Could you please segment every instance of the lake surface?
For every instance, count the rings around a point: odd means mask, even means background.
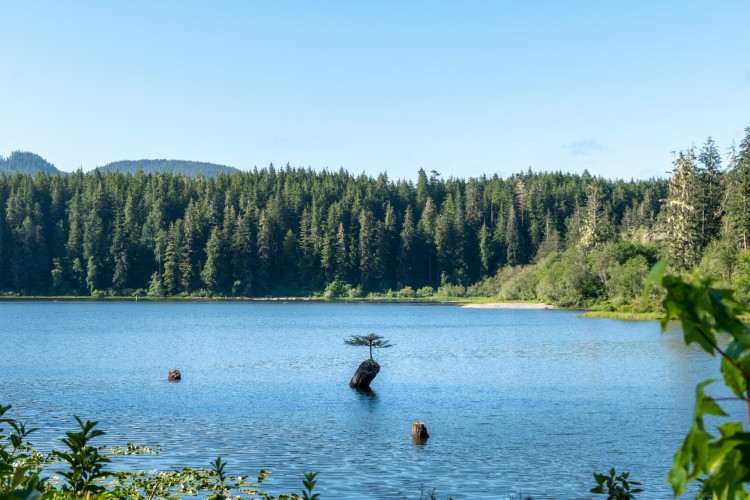
[[[255,477],[261,467],[273,471],[264,488],[273,493],[300,491],[303,472],[320,471],[318,487],[323,498],[420,498],[420,487],[435,488],[440,498],[503,498],[520,492],[538,498],[588,498],[593,472],[616,467],[644,484],[647,498],[668,498],[672,493],[664,478],[690,423],[696,382],[718,375],[718,361],[684,344],[677,329],[661,334],[657,322],[630,322],[580,318],[572,311],[465,309],[449,305],[299,303],[0,303],[0,404],[13,404],[12,414],[41,429],[31,439],[40,449],[60,448],[59,439],[75,425],[72,415],[99,421],[107,433],[101,444],[133,443],[164,447],[160,456],[115,457],[116,467],[150,470],[206,466],[218,455],[228,462],[229,474]],[[370,395],[355,392],[346,385],[359,363],[367,357],[367,349],[344,346],[344,337],[372,332],[386,336],[396,347],[375,352],[382,369]],[[424,421],[432,437],[423,446],[411,445],[410,427],[415,420]],[[178,367],[184,376],[181,383],[167,383],[167,372]]]

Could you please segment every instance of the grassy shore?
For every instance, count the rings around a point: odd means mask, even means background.
[[[663,312],[630,312],[608,311],[588,311],[580,315],[585,318],[602,318],[624,320],[650,321],[659,320],[663,317]]]
[[[482,308],[515,309],[514,304],[519,309],[545,309],[552,308],[567,309],[531,301],[504,301],[494,297],[450,297],[442,296],[420,297],[398,297],[376,296],[349,298],[326,298],[318,296],[264,297],[204,297],[192,296],[174,297],[124,296],[0,296],[0,302],[29,302],[33,301],[52,302],[169,302],[255,302],[259,303],[312,302],[335,303],[397,303],[430,304],[449,304],[475,306]],[[663,312],[631,312],[590,310],[583,312],[580,316],[586,318],[598,318],[641,321],[653,321],[662,319]],[[740,318],[746,322],[750,322],[750,315]]]

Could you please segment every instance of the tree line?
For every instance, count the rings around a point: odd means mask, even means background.
[[[499,176],[444,180],[439,173],[420,170],[416,182],[330,171],[275,166],[206,178],[164,173],[77,172],[72,174],[0,175],[0,292],[29,295],[117,295],[150,294],[156,296],[204,295],[227,296],[398,293],[409,296],[439,291],[456,295],[469,293],[576,303],[613,298],[613,275],[620,289],[636,288],[636,276],[658,257],[668,256],[682,268],[697,266],[708,256],[721,277],[733,279],[750,240],[750,131],[722,167],[722,156],[711,139],[698,151],[693,149],[676,154],[672,179],[610,180],[583,174],[521,172],[504,179]],[[576,266],[585,276],[574,277]]]
[[[568,306],[596,306],[624,310],[640,310],[643,306],[641,299],[647,274],[658,259],[667,259],[673,271],[682,273],[694,269],[714,277],[721,285],[734,287],[741,302],[750,305],[750,151],[750,127],[738,147],[733,146],[723,155],[710,136],[702,146],[674,152],[671,177],[662,186],[666,189],[658,194],[656,205],[630,205],[620,219],[612,212],[609,192],[597,182],[585,183],[584,206],[568,221],[564,244],[547,253],[544,245],[538,249],[533,265],[522,267],[504,267],[497,274],[469,288],[472,294],[499,296],[504,299],[541,300]],[[659,307],[657,295],[648,307]]]

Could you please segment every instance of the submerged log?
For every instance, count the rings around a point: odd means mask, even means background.
[[[380,371],[380,367],[378,363],[372,359],[368,359],[361,363],[352,377],[349,384],[351,388],[360,389],[368,388],[372,381]]]
[[[171,371],[168,374],[168,381],[171,382],[176,382],[181,380],[181,372],[176,369]]]

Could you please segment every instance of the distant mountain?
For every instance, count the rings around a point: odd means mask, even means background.
[[[126,160],[113,162],[98,168],[101,172],[117,172],[134,174],[141,169],[145,174],[162,173],[169,173],[188,176],[193,178],[199,175],[206,177],[212,177],[224,173],[229,174],[239,172],[238,168],[210,163],[179,160],[172,160],[160,159],[158,160]]]
[[[40,172],[52,174],[63,174],[55,166],[36,154],[30,152],[14,151],[9,157],[5,158],[0,155],[0,174],[10,174],[19,173],[32,175]]]

